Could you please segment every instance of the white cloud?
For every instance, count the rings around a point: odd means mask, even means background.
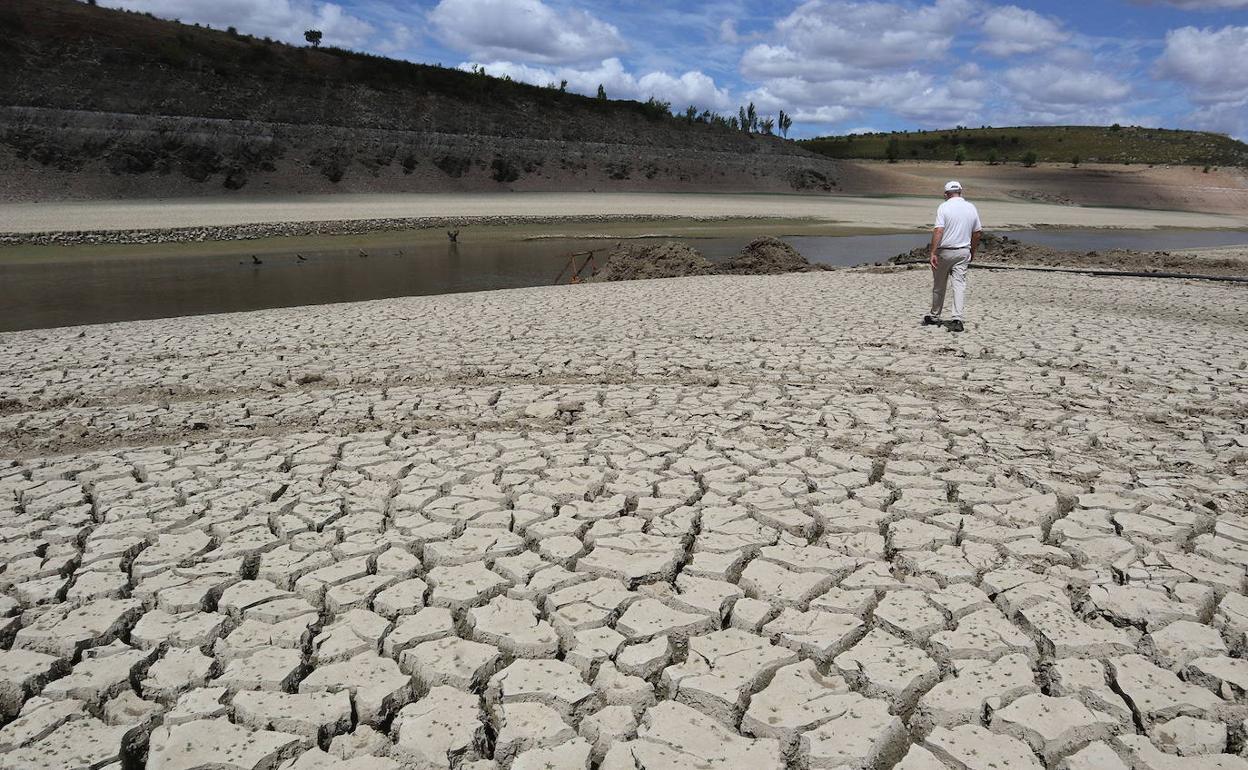
[[[971,0],[937,0],[933,3],[915,8],[895,3],[879,2],[851,2],[844,0],[808,0],[787,16],[776,22],[775,31],[784,42],[783,46],[794,58],[838,63],[868,69],[889,66],[903,66],[917,61],[936,59],[944,55],[951,45],[956,33],[970,23],[973,16]]]
[[[539,67],[507,61],[496,61],[483,64],[488,74],[499,76],[508,76],[515,80],[538,85],[545,85],[567,80],[569,90],[587,95],[595,95],[600,84],[611,99],[631,99],[644,101],[652,96],[661,100],[671,102],[674,109],[680,110],[689,105],[715,110],[736,109],[726,89],[717,86],[713,78],[698,70],[691,70],[677,76],[663,71],[653,71],[638,75],[629,72],[618,58],[610,58],[593,67]],[[461,69],[470,70],[474,63],[460,64]]]
[[[747,96],[767,111],[784,109],[794,115],[795,120],[836,124],[869,110],[885,110],[925,125],[968,124],[978,121],[987,84],[973,77],[961,77],[943,81],[921,72],[911,71],[885,74],[864,74],[854,77],[821,81],[811,81],[798,78],[773,79]]]
[[[374,29],[369,23],[346,12],[340,5],[312,0],[105,0],[105,5],[143,12],[149,12],[159,17],[209,25],[218,28],[235,27],[245,33],[300,44],[304,43],[303,33],[307,29],[319,29],[324,33],[324,45],[358,48],[372,36]]]
[[[529,61],[551,64],[591,61],[622,51],[626,47],[616,27],[578,9],[572,8],[557,9],[538,0],[441,0],[428,16],[439,32],[443,43],[476,59],[495,59],[507,61]]]
[[[783,45],[759,44],[748,49],[742,57],[740,67],[742,74],[751,79],[762,79],[792,77],[800,77],[813,80],[830,79],[852,75],[856,70],[837,61],[829,61],[803,55]]]
[[[986,39],[977,48],[993,55],[1003,57],[1039,52],[1064,42],[1069,36],[1061,27],[1059,22],[1029,10],[1010,5],[996,8],[990,11],[984,21],[983,29]]]
[[[389,35],[374,42],[371,47],[374,51],[383,55],[401,57],[406,53],[415,38],[415,34],[411,28],[403,24],[394,24],[387,27]]]
[[[1211,104],[1242,101],[1248,97],[1248,59],[1248,26],[1228,26],[1220,29],[1188,27],[1172,30],[1167,34],[1165,48],[1157,63],[1157,75],[1179,81],[1188,87],[1187,96],[1192,102]]]
[[[771,40],[750,47],[743,55],[739,66],[744,77],[760,82],[747,96],[766,110],[784,109],[800,122],[835,124],[858,118],[866,111],[886,111],[920,124],[969,123],[980,113],[987,88],[977,67],[962,67],[953,72],[932,73],[914,68],[922,62],[948,56],[956,36],[977,24],[972,0],[940,0],[920,5],[898,2],[853,2],[846,0],[809,0],[775,23]]]
[[[1013,67],[1005,71],[1004,80],[1010,89],[1010,95],[1026,107],[1037,112],[1046,110],[1059,114],[1072,113],[1089,105],[1103,105],[1122,100],[1130,94],[1131,89],[1128,84],[1107,73],[1087,67],[1073,64],[1042,63],[1044,64]]]
[[[1209,131],[1227,134],[1241,141],[1248,141],[1248,99],[1238,102],[1212,105],[1199,109],[1187,117],[1193,127]]]
[[[839,106],[824,105],[811,109],[800,107],[792,113],[793,119],[800,123],[807,123],[833,125],[841,123],[857,115],[858,111]]]

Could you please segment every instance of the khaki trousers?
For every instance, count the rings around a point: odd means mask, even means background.
[[[963,320],[965,296],[968,270],[971,259],[970,248],[938,250],[937,255],[937,263],[933,273],[933,282],[931,315],[937,319],[941,317],[944,307],[947,284],[952,278],[953,293],[952,320]]]

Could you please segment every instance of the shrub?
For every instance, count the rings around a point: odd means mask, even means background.
[[[885,152],[888,163],[896,163],[900,154],[900,142],[896,137],[892,137],[887,143]]]
[[[247,182],[247,174],[243,169],[235,167],[230,169],[226,174],[222,184],[226,189],[233,190],[241,189]]]
[[[955,164],[961,166],[967,158],[967,153],[963,145],[957,145],[955,149]]]
[[[661,101],[652,96],[642,106],[642,111],[645,116],[652,120],[657,120],[671,116],[671,106],[670,102]]]
[[[503,183],[515,182],[520,176],[519,170],[507,159],[500,157],[495,157],[491,164],[492,177],[496,182]]]
[[[1033,151],[1029,151],[1024,154],[1022,161],[1024,167],[1035,167],[1037,160],[1037,154]]]
[[[625,180],[630,178],[631,169],[629,165],[624,163],[611,162],[606,165],[606,171],[609,178],[615,180]]]
[[[345,176],[346,166],[348,157],[342,148],[332,148],[316,150],[309,162],[312,166],[318,168],[326,179],[335,184]]]
[[[460,156],[446,155],[438,158],[433,161],[435,166],[452,178],[460,178],[471,168],[472,162],[471,158]]]
[[[191,144],[182,147],[178,152],[178,167],[183,175],[197,182],[204,182],[213,174],[221,170],[221,156],[214,150],[204,145]]]
[[[402,158],[401,165],[405,174],[411,174],[415,169],[418,163],[418,160],[414,154],[408,153]]]
[[[332,183],[338,183],[345,176],[345,170],[341,162],[338,158],[332,158],[320,167],[323,175]]]
[[[1080,164],[1081,160],[1080,156],[1077,154],[1071,158],[1072,167],[1077,168]]]
[[[155,167],[157,159],[156,153],[146,147],[139,145],[123,145],[114,148],[108,155],[107,162],[110,169],[114,174],[140,174],[150,171]]]
[[[993,166],[998,165],[999,159],[995,150],[990,150],[987,155],[987,161],[988,165]]]

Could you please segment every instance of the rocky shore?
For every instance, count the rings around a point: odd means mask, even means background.
[[[1118,249],[1099,251],[1081,251],[1056,249],[988,232],[982,240],[976,264],[983,266],[1020,266],[1074,269],[1094,269],[1120,272],[1189,274],[1216,277],[1248,277],[1248,260],[1240,247],[1197,249],[1174,251],[1145,251]],[[930,257],[928,247],[923,246],[889,259],[890,264],[901,265],[926,263]]]
[[[593,223],[654,222],[691,219],[707,222],[746,218],[730,216],[691,217],[675,215],[603,215],[576,216],[490,216],[420,217],[293,222],[279,222],[191,227],[121,230],[73,230],[29,233],[0,233],[0,245],[58,245],[141,244],[191,243],[301,236],[355,235],[382,232],[430,229],[458,229],[471,226],[548,225]]]

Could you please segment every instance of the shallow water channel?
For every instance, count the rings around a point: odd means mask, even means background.
[[[89,252],[66,258],[0,264],[0,283],[5,298],[0,302],[0,331],[145,319],[408,296],[550,285],[568,262],[568,254],[593,249],[601,260],[615,240],[566,238],[546,240],[400,244],[371,249],[333,247],[287,253],[267,251],[253,259],[249,254],[204,252],[166,257],[156,256],[93,258]],[[1117,248],[1163,250],[1248,244],[1248,231],[1042,230],[1004,233],[1028,242],[1083,251]],[[795,236],[784,238],[811,261],[840,266],[879,262],[927,242],[925,234],[837,236]],[[745,238],[683,238],[715,262],[736,255],[749,240]]]

